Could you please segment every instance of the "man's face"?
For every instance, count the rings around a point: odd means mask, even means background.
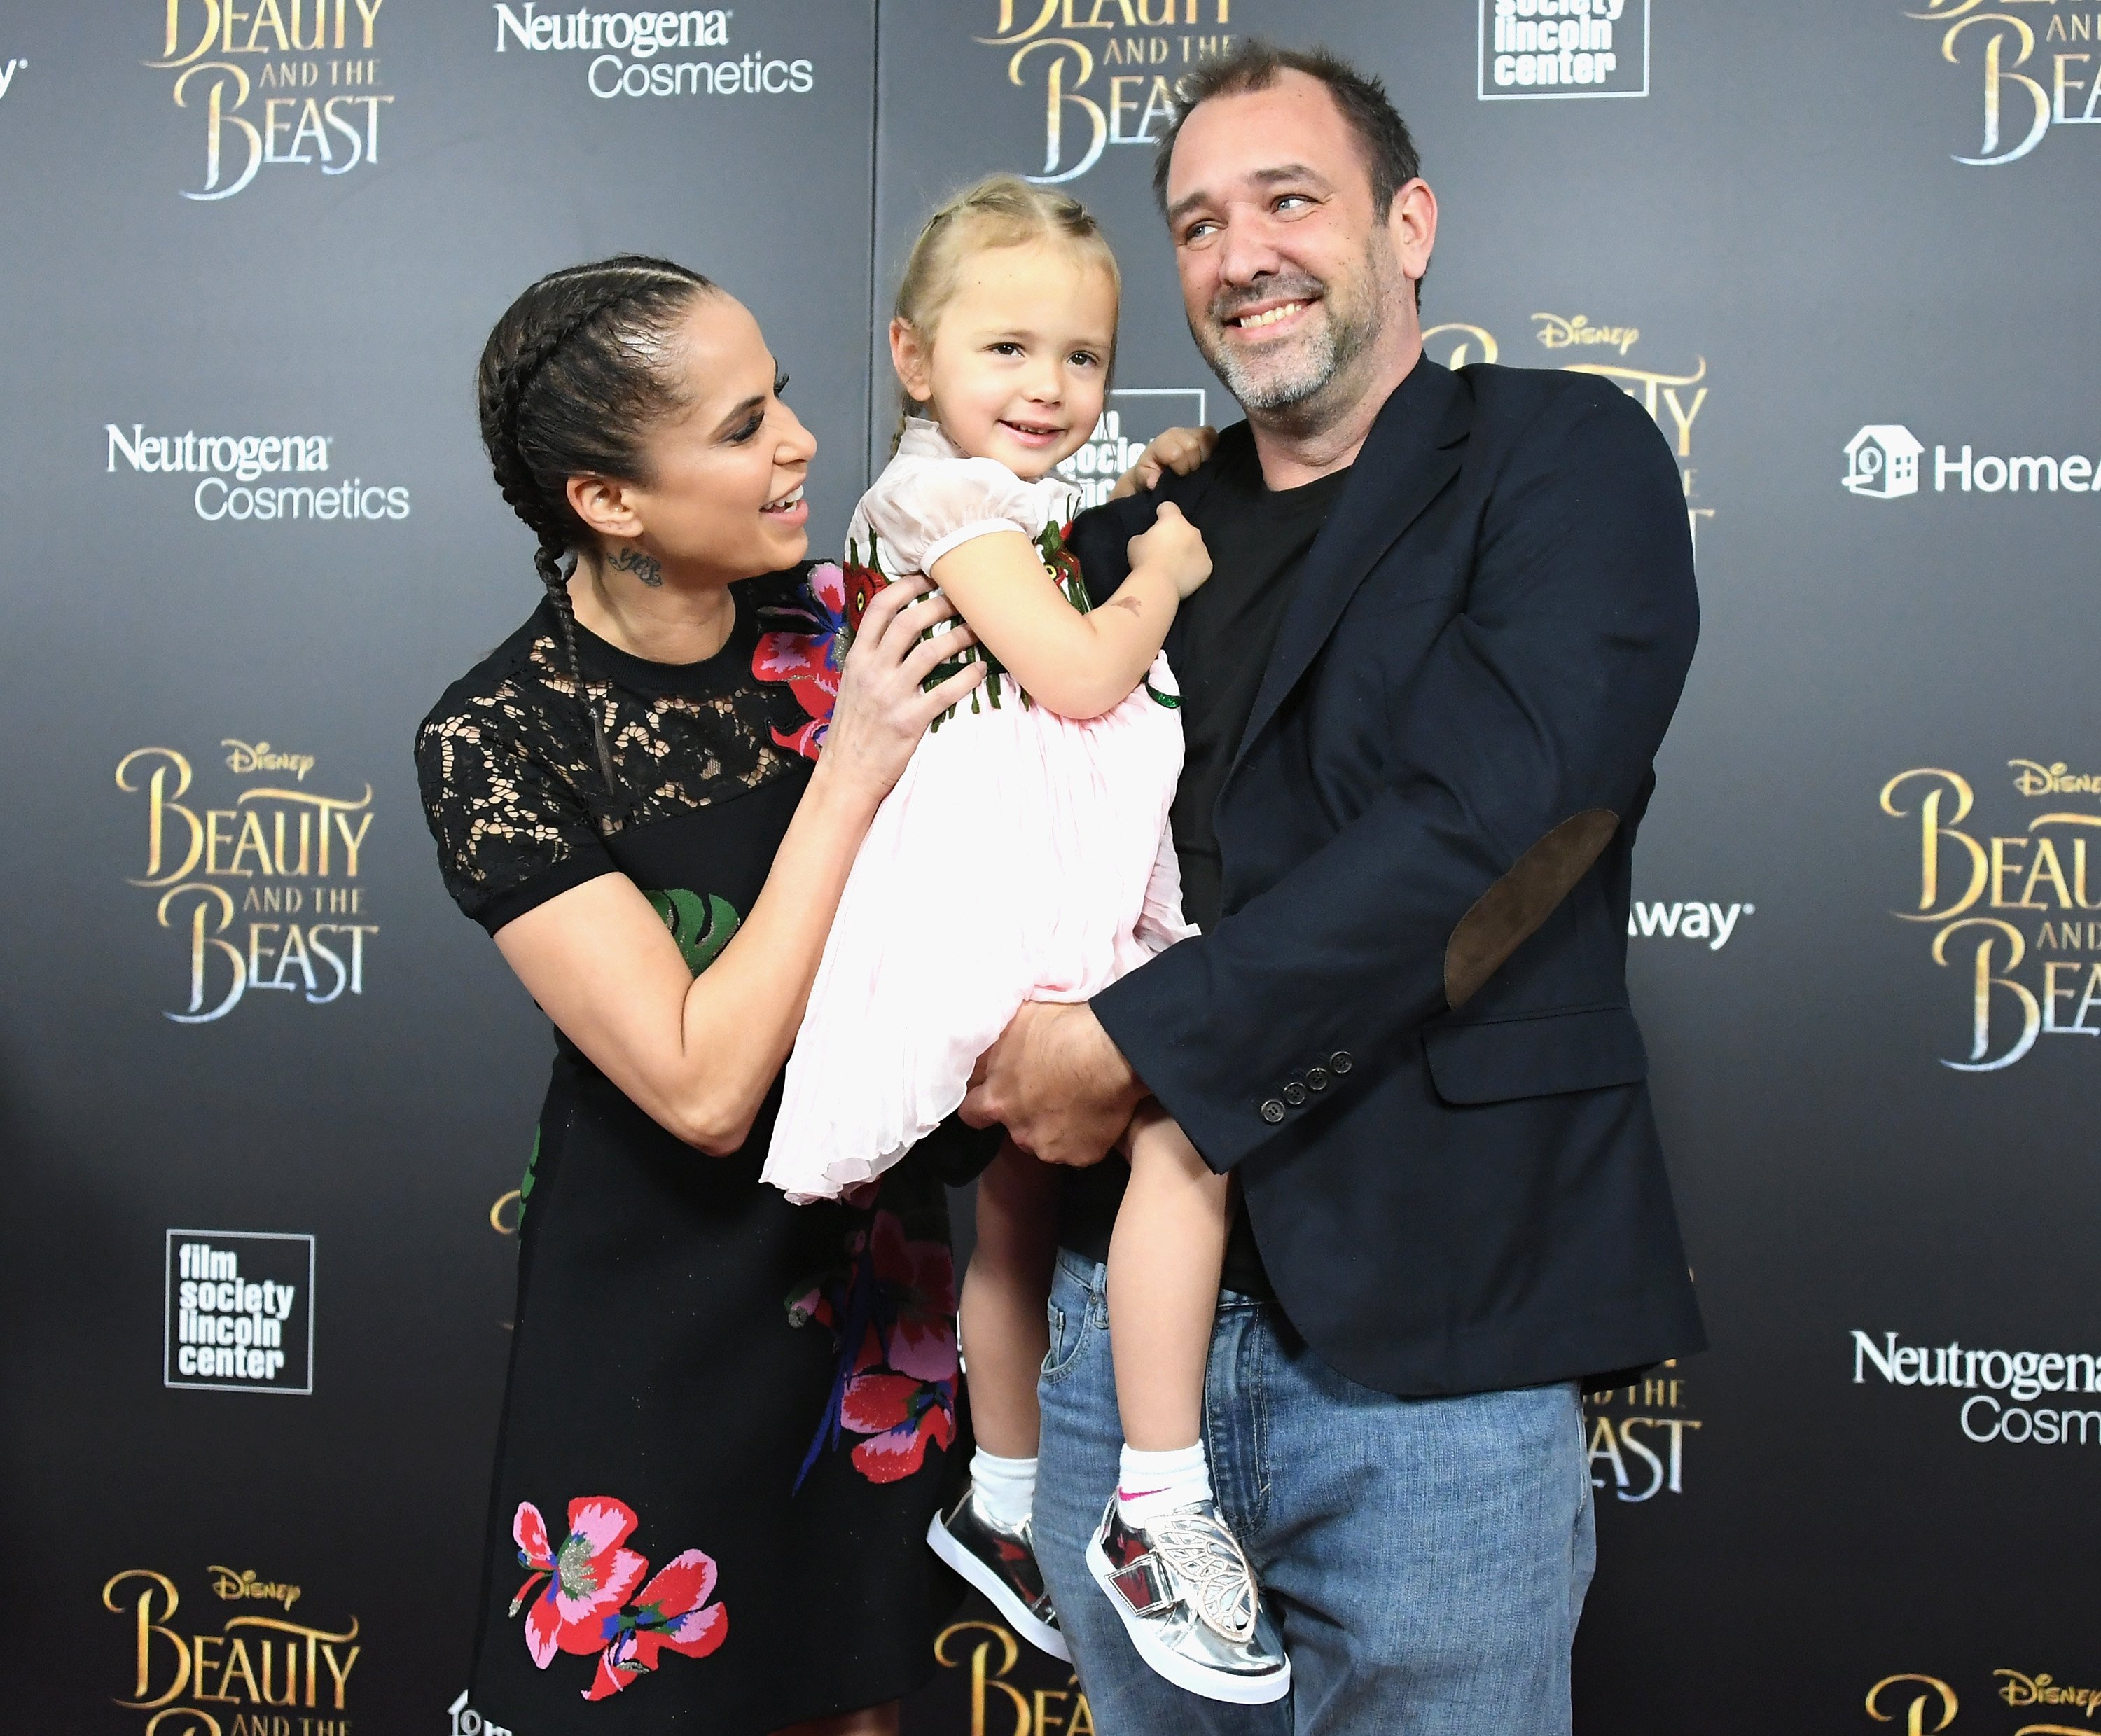
[[[1268,88],[1213,99],[1201,104],[1185,121],[1174,147],[1167,187],[1168,217],[1191,332],[1201,353],[1230,391],[1250,412],[1312,409],[1331,384],[1347,396],[1354,363],[1379,346],[1398,320],[1412,334],[1415,316],[1409,280],[1426,267],[1430,236],[1414,233],[1398,196],[1387,220],[1375,214],[1366,152],[1324,86],[1309,75],[1287,70]]]

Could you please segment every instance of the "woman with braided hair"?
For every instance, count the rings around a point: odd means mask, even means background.
[[[925,634],[953,612],[918,584],[893,585],[869,607],[847,652],[838,568],[807,564],[803,484],[816,444],[779,396],[785,383],[750,311],[701,276],[663,261],[626,257],[551,275],[520,296],[489,338],[478,375],[480,427],[503,497],[535,536],[545,599],[523,626],[447,691],[418,734],[420,787],[449,891],[483,926],[555,1027],[557,1054],[522,1193],[517,1317],[494,1482],[470,1703],[484,1725],[538,1736],[575,1731],[894,1732],[896,1699],[927,1675],[944,1595],[922,1539],[944,1492],[958,1378],[940,1155],[887,1175],[874,1198],[798,1209],[759,1182],[785,1063],[856,848],[928,723],[984,679],[981,665],[925,686],[968,633]]]

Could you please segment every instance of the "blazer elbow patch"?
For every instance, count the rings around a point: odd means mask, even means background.
[[[1502,965],[1542,924],[1596,861],[1617,830],[1621,816],[1609,810],[1595,807],[1577,814],[1556,825],[1527,850],[1509,871],[1477,899],[1452,932],[1445,952],[1444,978],[1447,1005],[1456,1009],[1473,996]]]

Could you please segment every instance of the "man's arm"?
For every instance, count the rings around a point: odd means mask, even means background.
[[[1582,877],[1639,795],[1677,701],[1697,633],[1697,605],[1678,470],[1654,425],[1626,398],[1601,382],[1595,398],[1565,397],[1519,440],[1490,501],[1470,594],[1391,707],[1396,770],[1387,788],[1320,850],[1207,934],[1179,945],[1094,998],[1093,1015],[1135,1073],[1220,1170],[1258,1151],[1280,1129],[1261,1112],[1286,1082],[1341,1052],[1368,1076],[1380,1070],[1423,1022],[1465,1001]]]

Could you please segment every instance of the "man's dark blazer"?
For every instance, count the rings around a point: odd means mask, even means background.
[[[1091,1003],[1104,1028],[1215,1169],[1235,1173],[1265,1265],[1288,1318],[1325,1361],[1362,1385],[1410,1396],[1502,1389],[1633,1368],[1704,1344],[1646,1086],[1647,1059],[1625,978],[1631,846],[1697,635],[1697,603],[1679,473],[1654,423],[1605,379],[1577,373],[1474,366],[1454,373],[1422,359],[1385,404],[1303,567],[1214,815],[1223,868],[1223,920],[1109,987]],[[1171,498],[1201,529],[1218,457],[1193,474],[1081,517],[1073,541],[1098,597],[1127,572],[1124,543]],[[1244,423],[1221,435],[1221,453],[1252,439]]]

